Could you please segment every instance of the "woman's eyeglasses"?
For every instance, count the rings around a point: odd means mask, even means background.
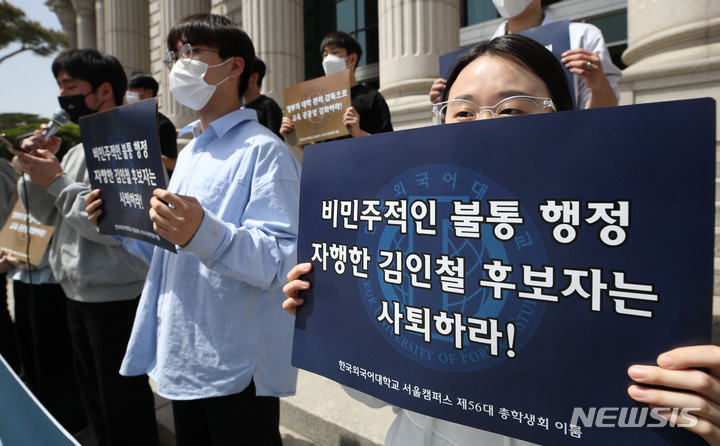
[[[439,103],[432,106],[432,110],[441,120],[441,122],[459,122],[476,120],[484,113],[490,113],[492,118],[543,113],[547,108],[554,112],[556,108],[553,102],[550,98],[546,98],[527,96],[512,96],[502,100],[493,106],[479,106],[468,100],[462,99],[455,99]]]

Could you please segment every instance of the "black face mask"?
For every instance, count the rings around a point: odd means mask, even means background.
[[[76,124],[79,122],[79,118],[97,112],[97,110],[93,110],[88,107],[85,101],[85,97],[95,91],[94,90],[85,95],[81,94],[64,96],[59,96],[58,99],[61,108],[68,113],[72,122]]]

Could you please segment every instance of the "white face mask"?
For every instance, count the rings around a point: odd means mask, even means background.
[[[126,91],[125,95],[125,99],[126,103],[130,104],[131,103],[138,102],[140,99],[140,94],[139,92],[131,91]]]
[[[347,58],[343,58],[330,54],[324,58],[322,63],[325,74],[328,75],[334,74],[347,69],[346,62]]]
[[[230,61],[232,59],[228,59],[220,64],[212,65],[192,59],[188,65],[181,60],[178,60],[173,67],[169,76],[169,87],[172,94],[179,103],[192,109],[197,111],[203,108],[213,95],[217,86],[229,79],[229,76],[224,79],[215,85],[211,85],[204,81],[204,77],[208,69],[221,66]]]
[[[504,18],[508,19],[516,16],[523,12],[534,0],[493,0],[493,2],[500,15]]]

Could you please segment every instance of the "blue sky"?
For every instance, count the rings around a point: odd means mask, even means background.
[[[40,57],[29,51],[12,57],[0,64],[0,113],[14,112],[31,113],[49,117],[59,105],[57,100],[58,88],[51,71],[51,65],[55,55]],[[24,11],[27,18],[40,22],[44,27],[60,31],[62,28],[56,15],[44,4],[46,0],[9,0],[8,2]],[[0,52],[0,56],[7,54],[19,46],[10,46]]]

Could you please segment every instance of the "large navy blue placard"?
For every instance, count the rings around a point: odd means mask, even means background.
[[[292,363],[401,407],[436,417],[542,444],[701,444],[700,438],[679,427],[663,427],[627,395],[629,364],[653,364],[657,355],[677,346],[710,343],[713,270],[715,139],[715,104],[710,98],[684,101],[546,114],[438,126],[307,146],[304,156],[298,260],[313,261],[312,286],[297,314]],[[627,424],[630,412],[643,427],[606,428],[573,417],[574,408],[580,408],[586,419],[599,413],[620,416],[615,424]]]
[[[176,253],[175,246],[155,232],[148,213],[154,188],[166,189],[165,171],[162,162],[158,139],[157,108],[155,98],[145,100],[115,108],[80,119],[80,127],[88,171],[92,187],[102,189],[103,211],[99,224],[100,233],[131,237],[157,245]]]

